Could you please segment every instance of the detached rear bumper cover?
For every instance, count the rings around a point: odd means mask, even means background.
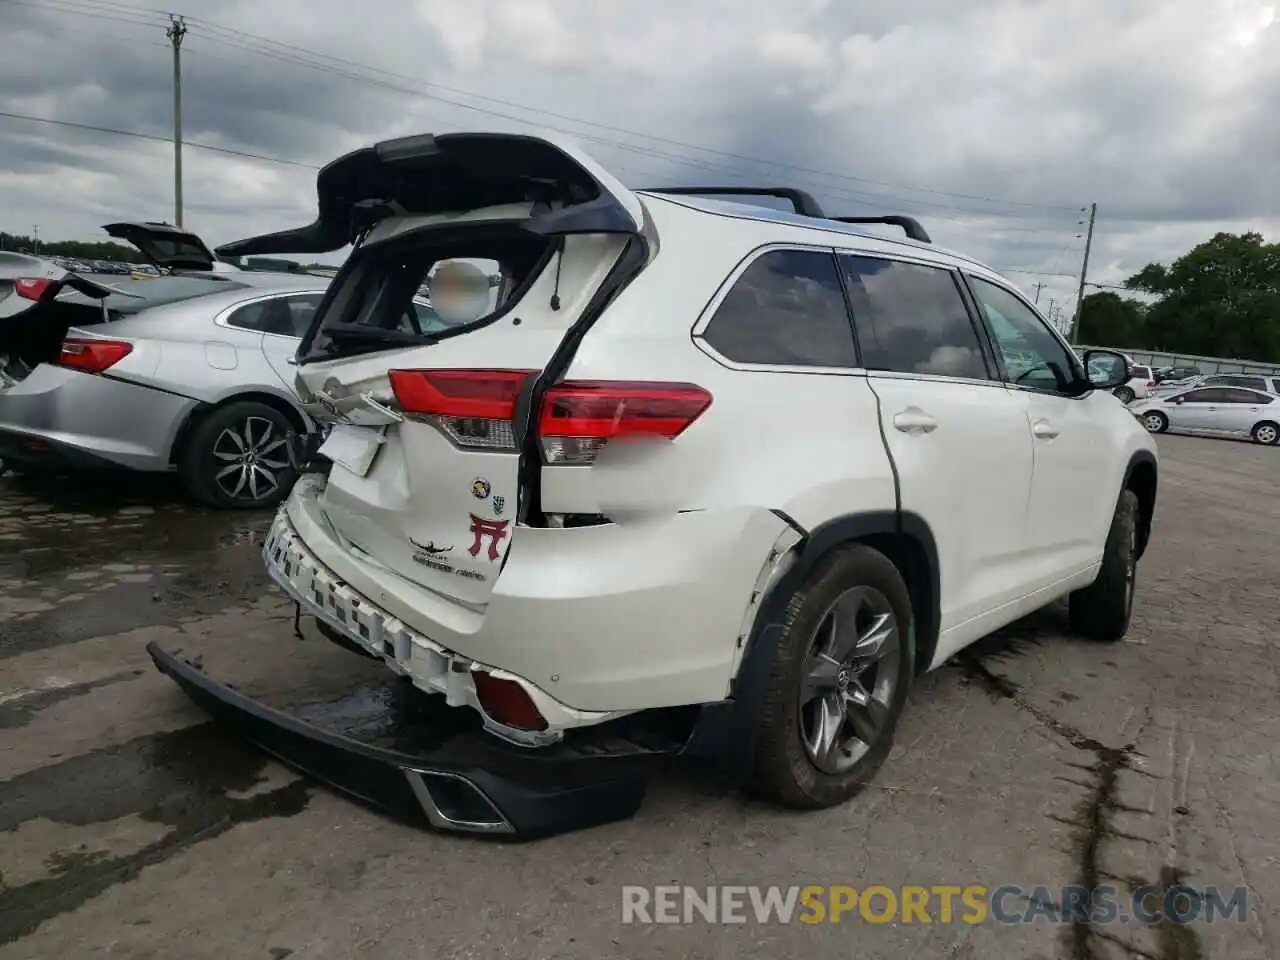
[[[684,744],[658,737],[629,738],[615,735],[576,748],[563,744],[537,751],[504,744],[481,732],[470,730],[434,740],[420,752],[410,753],[352,739],[255,700],[208,677],[199,666],[151,642],[146,649],[160,671],[173,679],[198,705],[285,764],[344,793],[395,816],[447,830],[531,839],[632,817],[643,801],[649,776]]]

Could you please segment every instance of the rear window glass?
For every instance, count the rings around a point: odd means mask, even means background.
[[[462,333],[486,322],[516,300],[546,262],[551,240],[522,232],[442,244],[423,237],[396,249],[384,244],[355,254],[359,259],[344,270],[302,360],[327,359],[411,345]]]

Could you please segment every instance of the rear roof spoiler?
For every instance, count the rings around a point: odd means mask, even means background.
[[[432,216],[513,204],[547,204],[549,210],[529,216],[520,227],[547,236],[581,233],[641,233],[644,214],[639,199],[577,146],[558,137],[492,133],[452,133],[439,135],[425,134],[385,141],[353,151],[327,164],[317,175],[318,217],[307,226],[232,242],[216,248],[220,257],[272,254],[324,254],[342,249],[387,216]]]
[[[788,200],[797,214],[817,219],[827,219],[848,224],[885,224],[901,228],[909,239],[922,243],[932,244],[931,237],[920,223],[912,217],[903,215],[889,215],[870,217],[829,217],[815,198],[804,190],[786,187],[701,186],[669,187],[646,188],[644,192],[673,195],[708,196],[740,196],[771,197]]]

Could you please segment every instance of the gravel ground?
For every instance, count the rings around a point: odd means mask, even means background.
[[[1161,436],[1162,480],[1153,544],[1141,567],[1135,624],[1127,642],[1105,647],[1065,637],[1063,610],[1050,608],[990,638],[918,684],[891,757],[872,788],[846,807],[805,816],[767,809],[692,771],[676,771],[655,781],[640,815],[627,822],[530,844],[503,844],[420,831],[387,820],[289,773],[210,725],[142,652],[151,638],[203,652],[212,672],[227,671],[251,688],[363,682],[378,671],[315,636],[294,637],[291,607],[266,579],[257,556],[266,516],[208,514],[187,505],[168,481],[127,476],[75,482],[0,480],[0,959],[65,957],[196,958],[501,957],[886,957],[1245,959],[1275,957],[1280,944],[1279,660],[1273,646],[1280,608],[1274,549],[1280,529],[1280,451],[1245,444]],[[1044,885],[1083,883],[1247,887],[1244,919],[1184,925],[942,923],[869,923],[850,913],[840,924],[630,925],[620,922],[624,885]]]

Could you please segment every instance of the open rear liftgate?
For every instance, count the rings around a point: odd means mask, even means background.
[[[207,676],[201,666],[152,642],[146,647],[156,666],[215,718],[291,768],[400,819],[448,830],[530,839],[628,818],[640,808],[650,776],[685,745],[693,714],[666,711],[658,718],[636,715],[567,734],[563,743],[532,749],[510,745],[483,731],[474,710],[446,706],[443,697],[417,692],[406,679],[388,675],[382,697],[350,698],[342,704],[340,729],[325,719],[325,711],[306,706],[286,710],[265,704]],[[388,703],[401,716],[388,724]]]

